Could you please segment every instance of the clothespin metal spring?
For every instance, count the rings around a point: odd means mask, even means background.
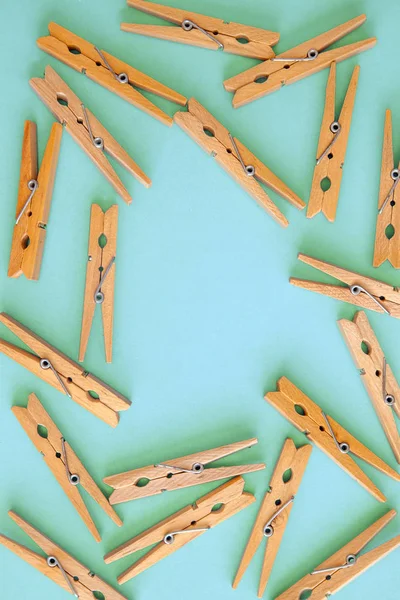
[[[61,564],[55,556],[48,556],[47,561],[48,566],[53,568],[57,566],[60,570],[69,587],[70,588],[73,595],[77,598],[79,598],[79,595],[67,574]]]
[[[286,503],[277,510],[267,522],[264,527],[263,530],[263,534],[266,538],[271,537],[274,533],[274,529],[272,525],[272,522],[293,502],[295,497],[293,495]]]
[[[31,179],[28,183],[27,185],[29,190],[30,190],[30,194],[24,205],[21,210],[16,219],[15,224],[17,225],[19,222],[26,209],[31,201],[37,188],[38,188],[38,181],[34,179]]]
[[[103,138],[99,137],[95,137],[93,134],[89,120],[86,109],[83,103],[82,102],[81,106],[88,131],[94,146],[99,149],[104,150],[104,142]]]
[[[386,380],[387,362],[385,356],[383,358],[383,370],[382,387],[383,397],[385,404],[391,407],[395,404],[395,397],[392,395],[387,393],[386,384]]]
[[[75,486],[79,484],[80,482],[80,478],[78,474],[72,474],[69,469],[66,449],[65,442],[65,438],[61,436],[61,443],[63,458],[65,466],[67,477],[71,485]]]
[[[63,389],[65,394],[69,397],[72,398],[72,397],[67,387],[57,371],[56,370],[52,364],[49,359],[44,358],[40,360],[40,367],[45,370],[50,369],[51,369]]]
[[[170,465],[162,463],[153,466],[158,467],[165,468],[184,472],[189,473],[199,474],[203,472],[205,467],[202,463],[195,463],[193,464],[191,469],[182,468],[178,466]]]
[[[336,437],[331,426],[326,414],[322,411],[321,412],[321,413],[325,421],[330,432],[337,447],[341,453],[346,454],[350,452],[350,446],[348,443],[344,442],[339,442]]]
[[[379,209],[378,214],[381,215],[391,197],[394,197],[395,190],[400,180],[400,173],[399,169],[393,169],[391,172],[391,178],[393,179],[393,183],[391,188],[381,208]]]
[[[334,135],[333,139],[318,159],[317,159],[316,163],[318,166],[322,160],[330,151],[337,140],[340,134],[341,130],[341,126],[339,122],[337,121],[333,121],[330,126],[330,130]]]
[[[222,44],[216,37],[205,30],[192,21],[188,19],[184,19],[181,25],[182,27],[185,31],[190,31],[194,28],[201,32],[214,42],[217,43],[220,49],[224,48],[223,42]]]
[[[318,50],[311,48],[307,53],[307,57],[299,58],[294,58],[274,57],[269,60],[276,62],[307,62],[315,60],[317,58],[319,54]]]
[[[232,135],[228,131],[229,138],[234,148],[236,154],[246,175],[250,177],[254,177],[255,175],[255,167],[252,165],[245,165],[236,143]]]
[[[357,560],[357,556],[353,554],[349,554],[346,558],[346,563],[343,565],[322,569],[318,569],[311,572],[311,575],[341,570],[349,567],[354,566]]]
[[[173,544],[176,535],[200,531],[207,531],[211,528],[209,527],[206,527],[202,528],[193,528],[185,530],[180,530],[169,533],[164,536],[163,541],[165,544],[169,545]]]
[[[101,290],[102,285],[103,285],[105,280],[111,269],[111,268],[115,261],[116,257],[114,255],[110,261],[101,278],[98,286],[95,291],[94,296],[94,302],[97,304],[102,304],[104,301],[104,294]]]
[[[119,83],[124,84],[128,83],[129,81],[128,75],[124,72],[118,74],[114,71],[101,50],[95,46],[94,47],[94,48],[98,53],[100,57],[103,61],[106,67],[112,74]]]
[[[356,296],[360,294],[361,292],[364,293],[379,306],[380,306],[385,313],[389,315],[390,315],[390,311],[386,309],[386,307],[380,302],[371,294],[363,287],[359,285],[350,285],[349,288],[351,293]]]

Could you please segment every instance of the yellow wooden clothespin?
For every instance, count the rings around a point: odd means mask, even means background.
[[[283,227],[288,226],[288,221],[261,186],[260,182],[269,187],[299,209],[303,209],[306,204],[253,154],[203,107],[198,101],[193,98],[188,101],[188,112],[179,111],[175,113],[174,120],[188,135],[208,153],[212,155],[215,159],[234,180],[250,195]]]
[[[101,542],[101,537],[91,516],[79,492],[79,484],[84,489],[119,527],[123,523],[71,447],[43,407],[36,395],[32,393],[29,397],[27,407],[12,407],[13,412],[36,448],[42,455],[47,465],[74,506],[96,541]]]
[[[104,127],[51,67],[46,66],[44,78],[34,78],[30,80],[31,86],[43,102],[50,110],[56,119],[60,121],[68,132],[91,159],[126,203],[131,204],[132,198],[106,157],[105,151],[124,167],[146,187],[151,186],[151,181]]]
[[[355,314],[353,321],[342,319],[338,321],[339,326],[359,372],[396,459],[400,465],[400,436],[394,414],[400,419],[400,388],[382,350],[365,313],[361,311]]]
[[[400,164],[396,169],[394,160],[391,111],[387,109],[385,121],[379,197],[378,202],[378,210],[373,265],[374,267],[378,267],[387,260],[391,263],[394,268],[400,269],[400,187],[398,184],[400,180]]]
[[[115,265],[117,238],[118,214],[118,205],[113,205],[104,213],[99,205],[93,204],[91,210],[88,256],[84,300],[79,356],[79,362],[84,360],[95,310],[97,304],[101,304],[106,362],[112,363],[113,322],[114,296]]]
[[[309,398],[286,377],[281,377],[277,383],[278,392],[267,392],[265,399],[298,429],[306,435],[308,439],[312,441],[328,456],[378,500],[382,502],[387,501],[383,494],[351,457],[350,453],[364,461],[395,480],[400,481],[400,475],[353,436]]]
[[[110,497],[110,504],[116,504],[131,500],[155,495],[167,491],[171,491],[214,481],[260,470],[266,468],[264,463],[255,464],[223,467],[225,466],[205,468],[211,463],[244,449],[249,448],[259,442],[255,437],[247,440],[173,459],[168,459],[160,463],[139,468],[126,472],[109,476],[103,479],[104,483],[114,488],[113,492]]]
[[[236,477],[202,497],[193,504],[186,507],[155,525],[104,556],[105,563],[110,563],[152,545],[157,544],[117,578],[118,584],[123,584],[129,580],[174,552],[213,527],[255,502],[255,497],[251,494],[243,491],[244,481],[242,477]]]
[[[295,600],[312,597],[312,600],[324,600],[338,591],[390,553],[400,546],[400,535],[397,536],[364,554],[360,554],[365,547],[397,514],[395,510],[391,510],[379,519],[348,543],[295,584],[276,598],[276,600]]]
[[[15,511],[9,511],[9,516],[45,553],[45,557],[3,535],[0,535],[0,543],[72,595],[81,600],[93,600],[93,598],[105,598],[109,600],[126,600],[126,598],[105,582],[86,566],[79,562],[49,538],[44,535],[21,517]]]
[[[259,28],[226,21],[181,9],[174,8],[142,0],[127,0],[128,6],[173,23],[179,27],[121,23],[121,30],[128,32],[210,49],[223,51],[243,56],[265,60],[275,55],[271,47],[279,41],[279,33]]]
[[[338,63],[372,47],[376,44],[376,38],[371,38],[329,50],[325,50],[330,46],[362,25],[366,20],[366,15],[361,15],[349,21],[276,56],[265,61],[225,81],[224,86],[227,91],[234,92],[233,107],[237,108],[291,84],[328,67],[334,62]]]
[[[356,66],[353,72],[342,107],[339,118],[335,118],[336,68],[336,64],[334,61],[331,66],[327,84],[325,106],[322,122],[310,197],[307,209],[307,218],[311,218],[321,211],[331,223],[335,220],[345,159],[360,68]]]
[[[32,350],[35,354],[22,349],[0,338],[0,351],[58,390],[63,393],[112,427],[117,427],[119,420],[119,411],[127,410],[131,404],[129,400],[93,375],[82,369],[81,365],[77,364],[13,318],[5,313],[0,313],[0,321],[25,344]]]
[[[58,124],[53,124],[40,168],[38,171],[37,142],[37,132],[36,123],[26,120],[24,128],[18,197],[16,211],[16,217],[13,234],[8,271],[8,276],[16,278],[23,274],[27,279],[35,280],[39,278],[47,226],[62,134],[62,126]]]
[[[172,118],[140,93],[136,88],[146,91],[183,106],[187,104],[187,98],[145,74],[57,24],[52,21],[48,26],[50,35],[37,39],[39,48],[76,70],[82,73],[91,79],[163,123],[170,126],[173,122]]]
[[[306,445],[297,449],[292,439],[286,439],[282,451],[273,473],[269,487],[264,497],[233,583],[232,587],[236,589],[263,539],[267,540],[258,591],[259,599],[263,596],[289,517],[298,488],[300,484],[312,450],[312,445]]]
[[[345,284],[344,286],[321,283],[297,278],[290,278],[290,283],[295,286],[311,291],[367,309],[386,314],[396,318],[400,318],[400,289],[391,285],[369,277],[363,276],[321,260],[299,253],[298,256],[299,260],[337,279]]]

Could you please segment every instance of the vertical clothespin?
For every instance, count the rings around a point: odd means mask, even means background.
[[[302,600],[308,598],[315,600],[324,600],[338,591],[394,550],[400,546],[400,534],[365,554],[360,554],[365,547],[396,515],[396,510],[391,510],[375,522],[356,537],[295,584],[276,598],[276,600]]]
[[[40,168],[38,171],[37,144],[37,132],[36,123],[26,120],[24,128],[20,177],[16,214],[8,271],[8,276],[15,278],[23,274],[27,279],[35,280],[39,278],[47,226],[62,134],[62,126],[58,124],[53,124]]]
[[[59,546],[22,518],[15,511],[9,511],[9,517],[46,553],[45,557],[3,535],[0,535],[0,543],[72,595],[81,600],[92,600],[96,598],[106,600],[127,600],[124,596],[110,586],[87,567],[75,559]],[[29,590],[25,598],[30,596]]]
[[[100,304],[102,311],[103,328],[106,362],[111,364],[112,358],[114,292],[115,268],[117,235],[118,215],[118,205],[113,205],[104,213],[99,205],[93,203],[91,210],[88,257],[80,344],[79,353],[79,362],[84,360],[96,305]]]
[[[258,598],[263,596],[289,517],[298,488],[300,484],[312,450],[312,445],[306,445],[297,449],[293,441],[288,438],[285,442],[271,479],[269,487],[264,497],[232,586],[236,589],[263,539],[267,541],[258,590]]]
[[[394,158],[393,148],[391,111],[387,109],[385,118],[384,137],[383,146],[379,197],[378,202],[378,209],[373,266],[378,267],[387,259],[395,269],[400,269],[400,185],[398,185],[400,180],[400,164],[396,169]]]
[[[79,484],[84,489],[118,526],[122,526],[122,522],[111,505],[62,434],[43,407],[36,395],[31,393],[26,408],[17,406],[12,407],[12,411],[36,448],[42,455],[47,465],[74,506],[96,541],[100,542],[101,538],[94,522],[79,492]]]
[[[360,68],[355,66],[338,119],[335,118],[336,72],[336,63],[333,62],[330,69],[326,90],[325,108],[323,116],[311,191],[307,212],[307,218],[311,218],[321,211],[331,223],[335,220],[344,164],[354,105]]]
[[[400,435],[396,424],[395,415],[400,419],[400,388],[382,350],[365,313],[360,311],[355,314],[353,321],[342,319],[337,322],[356,365],[360,372],[361,377],[398,463],[400,464]]]

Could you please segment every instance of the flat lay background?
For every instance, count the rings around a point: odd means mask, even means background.
[[[398,72],[400,4],[396,0],[269,2],[258,0],[169,0],[169,4],[233,21],[261,26],[282,33],[275,52],[281,52],[366,11],[368,22],[338,45],[377,35],[378,46],[337,66],[338,102],[340,106],[355,64],[362,65],[336,223],[330,225],[321,215],[311,221],[271,191],[271,196],[291,221],[284,231],[177,126],[167,127],[36,48],[35,39],[46,34],[48,21],[55,21],[189,97],[194,96],[296,192],[308,202],[324,101],[327,70],[235,111],[222,81],[257,63],[250,59],[120,32],[120,21],[159,23],[157,19],[126,7],[123,0],[54,0],[8,2],[2,1],[0,25],[2,92],[0,99],[1,162],[0,275],[0,307],[75,360],[78,352],[86,266],[90,206],[95,201],[105,209],[115,202],[120,206],[115,299],[114,359],[112,365],[105,365],[99,309],[95,318],[84,367],[132,399],[133,403],[114,430],[4,356],[0,356],[0,531],[37,551],[37,547],[6,515],[11,507],[111,584],[133,561],[133,556],[106,566],[102,555],[216,487],[215,483],[120,505],[116,509],[125,522],[120,531],[89,497],[86,501],[104,539],[97,545],[10,410],[12,404],[26,405],[28,393],[35,392],[104,492],[112,491],[101,482],[106,475],[255,436],[260,444],[224,461],[224,465],[266,461],[267,469],[246,477],[246,489],[256,495],[258,502],[118,589],[131,600],[178,599],[248,600],[256,597],[263,550],[259,551],[236,592],[230,586],[285,437],[291,436],[299,446],[307,440],[263,400],[264,392],[275,389],[277,379],[284,374],[390,465],[397,465],[335,321],[354,317],[354,307],[289,286],[289,275],[325,280],[324,276],[295,260],[300,251],[399,286],[400,276],[388,263],[375,271],[372,262],[385,108],[392,108],[396,151],[400,157],[400,92]],[[24,119],[37,121],[41,157],[54,118],[27,84],[30,77],[39,76],[50,63],[153,180],[152,189],[146,190],[124,170],[116,167],[134,200],[128,208],[67,133],[63,135],[40,281],[6,278],[17,193]],[[369,467],[361,465],[388,498],[386,505],[378,502],[315,447],[301,485],[265,595],[271,600],[391,508],[400,509],[400,485]],[[63,600],[68,594],[0,545],[0,596],[6,600],[21,598]],[[398,549],[336,595],[339,600],[398,600],[400,582]],[[396,376],[400,380],[400,322],[375,312],[367,314]],[[374,546],[400,533],[399,516],[373,541]],[[172,115],[179,107],[154,97],[155,102]],[[0,337],[20,343],[1,325]]]

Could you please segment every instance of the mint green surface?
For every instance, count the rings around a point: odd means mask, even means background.
[[[169,128],[37,49],[35,39],[47,34],[47,23],[52,19],[189,97],[193,95],[296,192],[308,202],[324,100],[327,70],[235,111],[222,85],[223,80],[257,63],[253,60],[120,32],[120,21],[159,23],[153,18],[126,7],[123,2],[54,0],[3,2],[0,23],[2,92],[0,104],[1,134],[0,307],[70,356],[77,360],[85,277],[90,206],[95,201],[105,209],[115,202],[120,206],[115,305],[114,361],[105,365],[99,309],[96,314],[84,367],[132,399],[132,409],[121,414],[120,426],[114,430],[10,360],[1,355],[0,432],[0,531],[35,550],[40,551],[6,514],[12,508],[110,583],[133,562],[134,556],[106,566],[102,555],[213,489],[214,483],[116,506],[125,526],[120,530],[90,498],[86,501],[104,540],[97,545],[10,410],[12,404],[25,405],[29,392],[35,392],[102,489],[111,492],[100,480],[107,475],[255,436],[260,444],[225,460],[224,465],[266,461],[267,470],[246,476],[246,489],[256,495],[257,502],[118,589],[130,599],[248,600],[256,597],[263,551],[259,551],[236,592],[230,586],[285,437],[291,436],[299,446],[307,440],[262,399],[265,392],[274,389],[278,377],[285,374],[345,427],[394,468],[396,462],[335,321],[354,317],[354,307],[289,286],[289,275],[329,280],[296,260],[298,250],[400,286],[400,274],[387,263],[376,271],[372,266],[384,116],[385,108],[392,108],[397,158],[400,152],[400,92],[398,73],[400,4],[395,0],[277,2],[217,0],[175,0],[173,4],[210,15],[281,31],[278,53],[366,11],[369,21],[340,44],[377,35],[378,46],[338,66],[338,106],[342,101],[354,64],[362,65],[336,223],[330,225],[321,215],[311,221],[272,192],[271,196],[291,221],[288,229],[282,229],[178,127]],[[127,207],[68,134],[64,132],[39,283],[6,278],[17,192],[24,119],[37,121],[41,156],[54,118],[29,87],[28,78],[41,75],[50,63],[154,181],[149,191],[117,165],[117,171],[132,194],[133,204]],[[362,464],[368,474],[389,499],[382,505],[317,449],[312,452],[265,595],[271,600],[391,508],[400,509],[400,484]],[[0,546],[0,597],[4,600],[64,600],[68,593]],[[398,600],[400,585],[398,549],[337,594],[338,600]],[[395,374],[400,382],[400,321],[369,312],[371,322]],[[370,548],[400,533],[399,516],[374,539]],[[155,102],[172,114],[178,108],[157,98]],[[0,336],[19,344],[3,325]]]

